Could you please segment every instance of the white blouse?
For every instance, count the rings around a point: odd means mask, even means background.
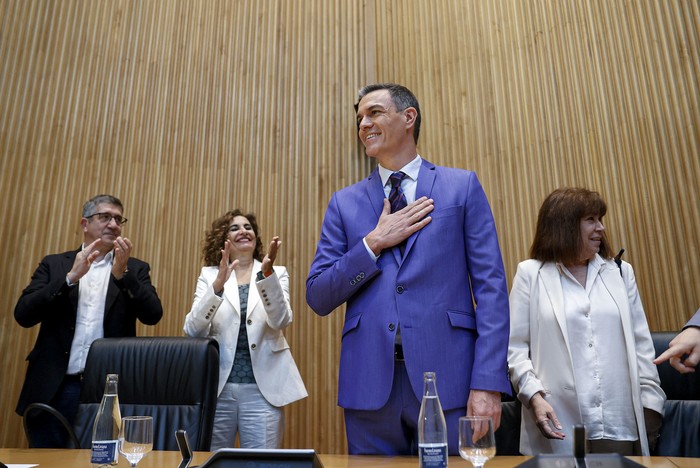
[[[604,264],[601,258],[597,256],[588,263],[585,289],[564,265],[559,264],[568,336],[579,405],[587,437],[592,440],[601,439],[632,441],[638,440],[629,374],[630,370],[626,357],[625,342],[619,308],[600,277],[600,270]]]

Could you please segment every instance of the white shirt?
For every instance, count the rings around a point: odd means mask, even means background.
[[[88,271],[78,282],[79,294],[75,331],[71,347],[67,374],[76,374],[84,371],[88,351],[93,341],[104,336],[104,330],[103,326],[107,291],[112,267],[113,251],[110,251],[102,260],[93,262]]]
[[[406,200],[407,204],[414,202],[415,198],[417,183],[417,179],[422,163],[422,158],[418,154],[414,159],[399,170],[406,175],[401,182],[401,189]],[[384,188],[385,197],[388,198],[391,190],[391,183],[389,179],[391,175],[395,172],[378,165],[378,172]],[[363,237],[363,242],[368,253],[376,262],[379,257],[375,255],[373,251],[369,248],[365,239]]]
[[[561,278],[567,327],[579,405],[588,440],[605,439],[625,441],[638,440],[634,411],[625,343],[620,313],[615,302],[599,276],[604,261],[597,255],[588,265],[585,289],[564,265],[558,264]]]

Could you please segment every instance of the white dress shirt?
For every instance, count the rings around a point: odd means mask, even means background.
[[[88,351],[93,341],[104,336],[104,319],[106,298],[112,266],[113,256],[113,251],[111,251],[100,260],[92,263],[89,270],[78,282],[79,294],[75,331],[71,347],[67,374],[76,374],[84,371]]]
[[[615,302],[599,276],[604,261],[597,256],[588,263],[586,284],[585,288],[577,281],[566,267],[559,263],[567,327],[579,405],[587,437],[592,440],[603,439],[626,441],[638,440],[630,382],[627,377],[630,373],[626,353],[625,342],[620,314]]]
[[[415,198],[417,183],[417,178],[423,161],[419,154],[414,159],[399,170],[406,175],[401,182],[401,189],[406,200],[407,204],[414,202]],[[389,179],[394,172],[399,172],[387,169],[378,164],[378,172],[384,188],[385,197],[388,198],[391,191],[391,183]],[[379,258],[369,247],[364,237],[363,242],[368,253],[376,262]]]

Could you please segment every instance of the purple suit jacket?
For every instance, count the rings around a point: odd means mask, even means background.
[[[700,327],[700,309],[698,309],[698,310],[685,326],[684,328],[690,326]]]
[[[444,410],[465,407],[471,389],[491,390],[510,393],[506,359],[509,331],[509,310],[507,285],[494,221],[487,199],[474,172],[437,166],[423,160],[416,187],[416,199],[426,196],[435,200],[431,223],[408,239],[403,260],[398,247],[383,252],[376,263],[365,249],[363,238],[375,227],[381,213],[385,196],[377,169],[367,179],[334,193],[327,209],[317,250],[307,281],[307,302],[317,314],[324,316],[347,302],[340,361],[338,404],[343,408],[369,410],[381,408],[387,401],[392,387],[394,359],[393,352],[396,324],[400,323],[406,367],[416,398],[421,399],[424,371],[437,372],[438,393]]]

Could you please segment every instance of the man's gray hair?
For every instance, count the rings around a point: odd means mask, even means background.
[[[119,207],[123,211],[124,210],[122,202],[117,198],[111,195],[105,194],[101,194],[92,198],[84,203],[82,210],[82,217],[86,218],[94,214],[96,209],[97,205],[104,203],[112,205]]]

